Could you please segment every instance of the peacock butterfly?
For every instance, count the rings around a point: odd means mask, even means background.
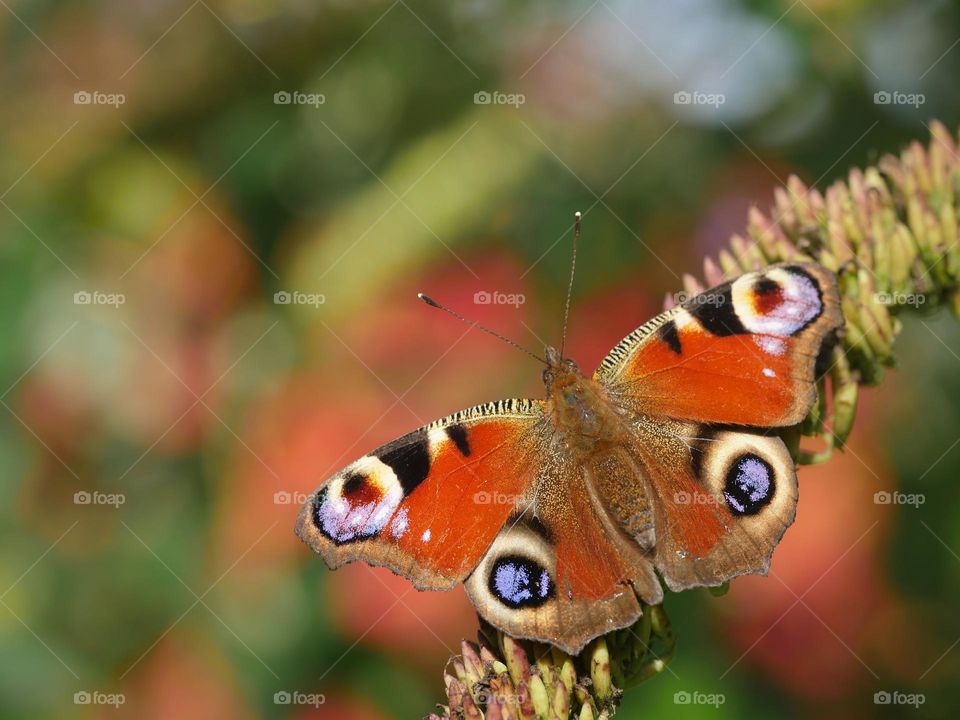
[[[333,568],[355,560],[386,567],[407,578],[420,590],[449,590],[461,582],[481,616],[510,635],[547,642],[575,655],[596,636],[633,624],[642,613],[638,598],[651,605],[663,600],[661,580],[673,591],[721,584],[740,574],[766,574],[773,550],[794,518],[798,496],[795,463],[775,429],[801,423],[815,399],[815,364],[821,349],[843,322],[835,274],[814,263],[796,262],[776,265],[732,279],[659,315],[619,341],[589,378],[561,351],[547,347],[543,377],[547,399],[508,399],[472,407],[433,422],[367,454],[326,480],[303,504],[295,532]]]

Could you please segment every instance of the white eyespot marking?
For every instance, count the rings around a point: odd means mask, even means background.
[[[375,536],[387,525],[403,498],[403,490],[395,473],[390,467],[374,456],[365,456],[330,481],[318,498],[319,503],[315,510],[315,521],[320,530],[329,538],[338,544]],[[406,516],[404,515],[401,523],[393,528],[395,533],[406,531]]]
[[[756,345],[762,350],[770,355],[779,356],[783,355],[786,350],[786,342],[778,337],[774,337],[761,335],[758,335],[753,338]]]
[[[423,533],[421,537],[421,541],[425,543],[430,542],[431,538],[431,531],[428,527]]]
[[[763,273],[749,273],[736,280],[732,285],[731,292],[735,311],[739,320],[747,331],[779,337],[788,337],[819,317],[823,309],[818,289],[813,280],[805,274],[781,268],[776,268]]]
[[[775,371],[769,368],[763,368],[762,373],[764,376],[772,378],[776,377],[776,375]]]

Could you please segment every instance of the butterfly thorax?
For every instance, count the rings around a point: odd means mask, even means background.
[[[584,376],[575,362],[571,359],[561,358],[559,352],[548,346],[546,353],[549,365],[542,375],[547,392],[547,411],[561,437],[572,447],[583,452],[592,452],[602,445],[617,439],[622,425],[616,421],[616,412],[610,404],[603,389],[593,380]]]

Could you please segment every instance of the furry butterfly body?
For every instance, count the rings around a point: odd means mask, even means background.
[[[641,613],[640,599],[652,605],[662,599],[661,579],[672,590],[721,584],[742,573],[766,573],[773,550],[794,517],[797,499],[796,470],[788,450],[773,430],[801,422],[815,399],[815,363],[822,346],[842,322],[834,274],[815,264],[788,264],[741,276],[667,311],[621,340],[590,378],[556,350],[547,348],[546,400],[512,399],[481,405],[438,420],[364,456],[327,480],[303,505],[296,533],[334,568],[355,560],[388,567],[422,589],[450,589],[461,582],[481,616],[510,635],[545,641],[574,654],[595,637],[633,623]]]

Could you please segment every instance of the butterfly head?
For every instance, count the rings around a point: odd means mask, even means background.
[[[550,408],[557,426],[567,437],[587,448],[602,435],[604,412],[598,400],[600,392],[592,380],[583,376],[577,364],[571,359],[562,357],[561,353],[552,347],[546,347],[546,356],[548,365],[543,374]]]
[[[545,355],[547,366],[543,373],[543,379],[549,393],[556,389],[566,386],[576,381],[581,375],[579,368],[572,359],[562,357],[560,351],[550,345],[545,348]]]

